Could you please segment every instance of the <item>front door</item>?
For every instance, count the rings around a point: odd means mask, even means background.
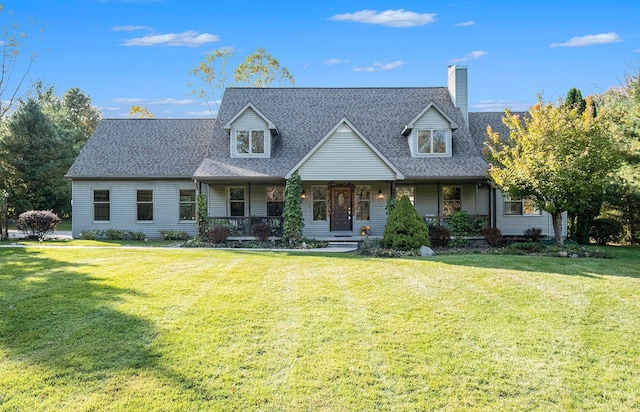
[[[333,187],[331,190],[331,218],[330,227],[331,231],[352,231],[352,221],[351,217],[352,207],[352,194],[351,187]]]

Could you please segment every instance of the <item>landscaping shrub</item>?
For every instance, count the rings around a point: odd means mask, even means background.
[[[609,242],[617,241],[622,237],[623,227],[620,221],[612,218],[600,218],[594,220],[592,226],[591,235],[599,245],[605,245]]]
[[[123,234],[122,230],[110,228],[111,229],[106,229],[104,234],[107,240],[118,240],[122,239]]]
[[[431,244],[435,246],[444,247],[448,245],[451,240],[451,231],[444,226],[440,225],[430,226],[428,228],[429,232],[429,236]]]
[[[225,226],[220,226],[216,225],[208,231],[207,237],[211,242],[216,243],[221,243],[225,242],[230,235],[230,229]]]
[[[135,240],[139,241],[144,240],[146,239],[146,235],[142,232],[138,231],[134,231],[124,230],[124,232],[123,230],[119,239],[124,240]]]
[[[481,228],[481,223],[472,217],[468,215],[467,211],[459,211],[453,213],[448,219],[447,223],[451,231],[454,236],[475,236],[480,234]]]
[[[95,240],[99,237],[97,233],[94,231],[84,231],[80,233],[80,239],[87,240]]]
[[[538,242],[542,237],[542,230],[541,228],[537,228],[531,227],[533,228],[526,229],[524,232],[524,236],[527,241],[536,242]]]
[[[185,231],[162,230],[161,231],[160,229],[160,233],[164,241],[165,240],[175,240],[180,241],[189,239],[189,234]]]
[[[482,229],[481,234],[485,239],[490,246],[494,247],[499,245],[502,240],[503,236],[501,230],[495,227],[486,227]]]
[[[42,240],[49,234],[55,232],[56,226],[60,221],[59,217],[51,211],[35,210],[31,210],[20,214],[16,223],[17,229],[28,235],[30,238]]]
[[[505,251],[511,252],[513,254],[521,254],[542,253],[548,251],[548,246],[540,243],[535,242],[527,242],[525,243],[514,243],[505,248]]]
[[[403,196],[399,201],[389,216],[386,223],[383,235],[383,246],[389,248],[406,251],[416,249],[422,246],[430,246],[429,231],[421,216],[417,212],[407,196]]]
[[[263,242],[268,240],[271,233],[271,227],[266,223],[258,223],[253,225],[252,230],[254,235],[258,240]]]

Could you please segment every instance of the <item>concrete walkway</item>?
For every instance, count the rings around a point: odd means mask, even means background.
[[[261,251],[284,252],[299,252],[330,253],[343,253],[356,251],[359,247],[355,246],[348,246],[331,246],[323,248],[305,249],[293,249],[271,248],[267,249],[255,248],[209,248],[212,250],[225,250],[248,251]],[[73,246],[69,245],[64,247],[91,248],[107,248],[111,247],[118,248],[137,248],[142,249],[165,248],[175,248],[175,246],[156,247],[142,246]],[[52,235],[47,237],[48,240],[72,240],[72,232],[68,231],[55,231]],[[9,239],[20,240],[26,237],[22,232],[15,230],[9,230]],[[0,247],[22,247],[28,245],[14,243],[7,245],[0,245]],[[46,243],[38,246],[48,246]],[[189,248],[192,249],[206,249],[204,248]],[[59,247],[55,245],[51,245],[51,247]]]
[[[53,239],[64,240],[62,239],[71,240],[72,238],[72,231],[55,231],[54,233],[47,237],[47,239]],[[9,239],[23,239],[27,237],[23,232],[16,230],[11,230],[11,228],[8,232],[9,236]]]

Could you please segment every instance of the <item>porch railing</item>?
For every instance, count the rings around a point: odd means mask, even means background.
[[[230,236],[234,237],[247,236],[254,236],[253,227],[257,224],[267,224],[271,231],[271,236],[275,236],[278,237],[282,235],[282,225],[283,221],[282,217],[261,217],[257,216],[245,217],[233,217],[227,216],[225,217],[210,217],[210,222],[211,226],[224,226],[230,228]]]
[[[480,235],[481,230],[486,227],[490,226],[490,215],[468,215],[473,221],[474,233],[470,233],[471,236]],[[450,216],[438,215],[425,215],[424,220],[427,225],[434,226],[442,226],[446,227],[451,230],[452,228],[450,222]]]

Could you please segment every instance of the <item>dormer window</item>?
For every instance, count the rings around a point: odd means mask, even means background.
[[[447,146],[447,130],[426,130],[422,129],[417,131],[417,152],[420,154],[444,154],[448,153]]]
[[[407,137],[411,153],[413,157],[452,157],[452,131],[458,128],[457,123],[443,110],[436,103],[431,102],[412,120],[407,124],[401,134]]]
[[[238,155],[265,154],[265,130],[235,130],[235,144],[236,152]]]
[[[230,157],[235,158],[269,158],[276,139],[279,133],[275,125],[250,102],[244,108],[237,112],[223,127],[228,131],[230,138]]]

